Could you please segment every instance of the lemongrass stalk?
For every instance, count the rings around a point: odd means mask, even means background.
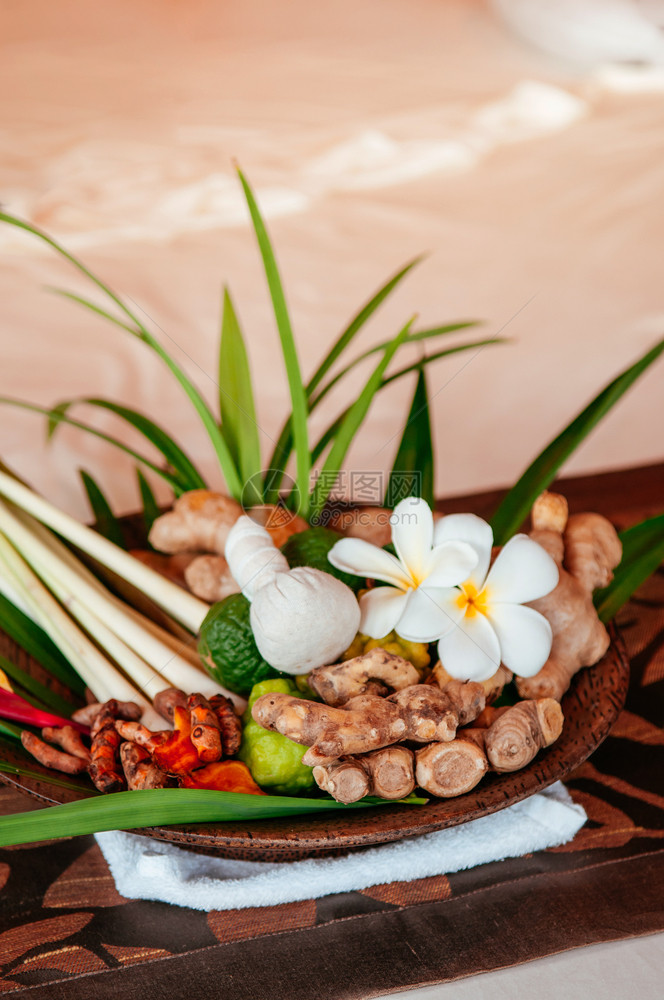
[[[120,604],[113,604],[106,593],[89,583],[29,530],[4,504],[0,502],[0,529],[11,537],[14,545],[39,575],[55,576],[63,588],[61,599],[66,606],[75,599],[82,604],[136,652],[141,657],[173,685],[187,691],[198,691],[205,695],[219,693],[219,685],[201,670],[194,667],[186,660],[173,652],[171,648],[146,630],[131,617]]]
[[[52,529],[102,564],[142,591],[192,632],[198,632],[201,624],[209,609],[207,604],[181,588],[134,558],[125,551],[68,515],[24,485],[0,470],[0,494]]]
[[[144,710],[149,707],[146,700],[106,658],[72,620],[4,535],[0,532],[0,564],[9,581],[17,591],[36,621],[58,647],[97,699],[102,702],[112,698],[137,702]]]

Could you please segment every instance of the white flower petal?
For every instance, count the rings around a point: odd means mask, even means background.
[[[493,542],[493,533],[490,525],[484,520],[473,514],[450,514],[437,521],[434,532],[434,542],[436,546],[451,540],[468,542],[477,553],[478,561],[476,566],[469,577],[469,581],[475,586],[477,590],[481,590],[489,567]]]
[[[500,666],[501,658],[499,641],[493,628],[485,616],[479,613],[464,616],[459,624],[439,640],[438,647],[439,657],[444,668],[451,676],[464,681],[470,680],[480,682],[492,676]]]
[[[433,548],[429,555],[425,580],[427,588],[434,587],[451,587],[466,581],[477,564],[478,558],[476,550],[469,543],[458,541],[447,541]]]
[[[339,569],[361,577],[376,579],[393,584],[403,590],[411,585],[411,581],[399,562],[394,556],[380,548],[366,541],[355,538],[345,538],[337,541],[328,554],[328,559],[332,565]]]
[[[432,588],[421,586],[412,592],[410,599],[396,626],[397,634],[408,641],[421,642],[433,642],[450,630],[463,616],[465,612],[464,608],[460,608],[457,602],[461,592],[454,588]]]
[[[516,604],[501,604],[493,606],[489,617],[499,640],[503,662],[508,668],[521,677],[530,677],[537,673],[548,660],[552,644],[552,631],[551,626],[545,617],[533,609]]]
[[[392,587],[376,587],[363,594],[360,601],[361,616],[359,630],[372,638],[379,639],[389,634],[396,626],[405,609],[410,597],[411,592],[404,592]]]
[[[542,547],[526,535],[518,534],[509,540],[499,554],[486,579],[487,596],[490,608],[496,603],[519,604],[537,599],[547,594],[554,589],[558,582],[559,574],[557,564]]]
[[[411,574],[416,582],[422,579],[433,542],[433,516],[430,508],[425,500],[415,497],[410,497],[403,500],[395,507],[390,519],[392,530],[392,540],[398,557]]]

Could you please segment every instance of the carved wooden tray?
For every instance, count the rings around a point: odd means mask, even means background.
[[[257,821],[249,825],[236,822],[151,828],[134,831],[158,839],[223,856],[249,860],[283,861],[324,854],[337,853],[426,833],[463,823],[506,807],[535,793],[567,775],[589,757],[606,736],[624,704],[629,680],[629,665],[623,643],[616,630],[612,629],[612,644],[601,662],[577,674],[562,703],[565,720],[562,735],[554,745],[540,753],[530,765],[518,772],[502,775],[487,775],[473,791],[457,798],[442,800],[432,799],[426,806],[382,806],[361,810]],[[86,778],[65,778],[80,789],[61,788],[35,778],[0,773],[0,780],[45,803],[56,804],[87,797],[91,789]],[[0,631],[0,652],[16,657],[23,666],[44,682],[51,680],[36,663],[17,651],[13,643]],[[25,757],[8,744],[1,754],[8,762],[25,766]],[[45,841],[49,836],[48,810],[43,813],[43,832]],[[30,766],[35,773],[49,773],[35,760]]]

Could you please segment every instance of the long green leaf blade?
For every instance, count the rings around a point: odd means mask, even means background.
[[[133,409],[103,398],[78,398],[61,402],[53,408],[54,416],[49,419],[48,436],[52,436],[62,419],[54,415],[66,415],[72,406],[82,404],[106,410],[118,416],[145,437],[163,456],[167,464],[174,472],[180,484],[180,491],[207,488],[207,484],[196,467],[183,450],[166,431],[145,415]]]
[[[65,717],[69,717],[75,710],[76,706],[58,694],[46,685],[37,680],[12,661],[0,655],[0,667],[11,681],[18,685],[39,700],[45,708]]]
[[[250,368],[243,336],[229,291],[225,288],[223,299],[222,321],[219,363],[219,394],[222,431],[233,459],[245,484],[252,483],[253,495],[247,498],[249,503],[260,502],[262,497],[257,489],[261,468],[261,453]]]
[[[332,800],[280,797],[188,789],[151,789],[115,793],[50,807],[47,813],[41,810],[0,817],[0,847],[55,838],[76,836],[110,830],[178,824],[242,821],[362,808],[378,804],[376,800],[362,800],[351,805],[343,805]],[[411,798],[407,804],[423,804],[428,800]]]
[[[109,502],[100,486],[89,473],[81,469],[79,471],[95,521],[95,527],[97,531],[109,540],[120,547],[126,549],[126,544],[120,524],[113,512]]]
[[[664,338],[656,344],[637,361],[607,385],[541,453],[533,462],[507,494],[496,511],[491,521],[494,533],[494,544],[503,545],[519,528],[527,516],[537,496],[550,485],[561,465],[634,383],[664,351]]]
[[[39,781],[43,783],[76,791],[81,793],[82,789],[81,786],[68,781],[56,778],[49,774],[36,772],[30,769],[17,766],[4,761],[0,759],[0,772],[26,777]],[[44,811],[40,809],[33,813],[13,814],[16,816],[24,816],[26,817],[31,815],[44,818]],[[93,799],[102,794],[94,788],[86,789],[86,793]],[[19,843],[26,842],[33,842],[40,839],[51,839],[42,834],[42,837],[33,837],[27,841],[18,841]],[[64,832],[58,836],[68,836]]]
[[[6,597],[0,593],[0,628],[18,645],[42,666],[47,671],[63,683],[74,693],[83,696],[85,692],[85,685],[81,679],[45,632]]]
[[[595,594],[594,600],[600,619],[604,622],[610,621],[638,588],[651,574],[655,572],[664,559],[664,514],[660,514],[625,530],[619,534],[623,545],[623,553],[621,561],[615,572],[612,582],[605,588]]]
[[[136,472],[137,479],[142,505],[142,514],[146,537],[149,535],[152,525],[161,512],[154,493],[150,485],[138,466]]]
[[[411,495],[421,496],[433,509],[434,501],[434,459],[429,405],[425,371],[421,367],[417,380],[410,411],[398,449],[386,491],[384,502],[387,507],[394,507],[399,500]]]
[[[354,436],[364,420],[382,380],[385,371],[395,353],[408,335],[411,326],[414,321],[414,316],[401,330],[385,350],[382,357],[356,401],[351,405],[341,423],[318,479],[312,491],[311,511],[314,515],[319,516],[335,483],[330,480],[340,469]]]
[[[245,194],[261,255],[271,297],[276,322],[280,338],[291,398],[293,435],[296,453],[297,483],[301,500],[301,515],[306,518],[308,513],[309,483],[311,468],[307,428],[308,410],[307,396],[302,377],[292,328],[276,260],[267,231],[252,191],[242,172],[237,170]]]

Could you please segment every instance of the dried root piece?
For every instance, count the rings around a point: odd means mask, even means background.
[[[90,751],[83,743],[80,733],[71,726],[65,726],[61,727],[44,727],[42,730],[42,737],[46,742],[60,746],[66,753],[81,759],[87,763],[91,759]]]
[[[232,757],[239,751],[242,738],[242,726],[241,719],[237,716],[234,704],[231,699],[218,693],[209,699],[209,703],[216,716],[220,731],[223,754],[226,757]]]
[[[345,803],[355,802],[368,795],[375,795],[388,800],[400,799],[409,795],[415,787],[414,770],[414,753],[403,746],[391,746],[360,756],[346,757],[327,765],[321,765],[314,768],[313,772],[314,778],[321,789],[327,791],[338,801]]]
[[[264,728],[279,732],[295,742],[310,747],[302,757],[303,764],[311,766],[329,763],[345,755],[366,752],[386,746],[405,738],[406,726],[397,706],[382,698],[365,696],[352,700],[345,709],[307,701],[282,693],[269,693],[258,698],[252,709],[253,719]]]
[[[563,715],[559,703],[551,697],[534,701],[523,701],[511,707],[497,719],[486,732],[485,741],[487,757],[493,769],[499,773],[515,771],[525,767],[535,756],[539,749],[549,746],[561,735],[563,724]]]
[[[41,740],[28,730],[22,730],[21,735],[21,742],[25,749],[44,766],[69,774],[80,774],[87,770],[87,763],[83,758],[59,751]]]
[[[416,781],[419,786],[432,794],[442,798],[452,797],[466,793],[477,785],[489,768],[487,759],[482,749],[469,739],[458,738],[449,743],[433,743],[415,752],[416,764],[415,773]]]
[[[167,721],[173,722],[174,714],[174,710],[177,705],[183,708],[187,708],[187,696],[183,690],[172,687],[160,691],[153,699],[154,708]]]
[[[317,667],[309,673],[308,684],[328,705],[341,706],[355,696],[366,694],[386,694],[389,688],[395,692],[419,682],[419,674],[411,662],[380,647],[376,647],[365,653],[339,664]]]
[[[121,738],[115,727],[119,702],[112,700],[103,705],[95,719],[91,731],[91,759],[87,769],[96,788],[103,792],[112,792],[120,790],[126,787],[125,779],[119,764],[118,757]]]
[[[149,543],[160,552],[172,553],[197,551],[223,554],[227,535],[233,524],[243,513],[243,507],[229,496],[202,489],[185,492],[175,501],[172,511],[156,519],[153,524],[149,536]]]
[[[449,741],[454,739],[459,722],[459,713],[446,692],[442,691],[434,685],[415,684],[392,695],[388,700],[398,706],[407,728],[405,738],[416,742]]]
[[[143,747],[131,742],[123,742],[120,748],[120,759],[129,790],[137,790],[151,788],[160,788],[165,787],[168,781],[168,776],[154,764],[148,751]]]
[[[198,754],[200,761],[204,763],[210,763],[220,760],[222,753],[221,737],[219,723],[216,715],[206,698],[201,693],[191,693],[188,698],[187,705],[190,715],[191,731],[190,738]]]
[[[214,554],[207,554],[197,556],[189,562],[184,571],[184,579],[188,588],[197,596],[208,603],[215,603],[224,599],[231,594],[239,592],[239,587],[231,573],[226,560],[223,556]]]
[[[551,593],[533,602],[531,606],[546,617],[552,627],[553,639],[550,657],[538,674],[531,678],[517,678],[517,689],[524,700],[552,697],[559,701],[568,688],[575,673],[581,668],[598,662],[607,650],[610,642],[608,632],[598,618],[592,599],[593,590],[610,582],[613,570],[620,560],[622,548],[617,534],[609,521],[597,514],[578,514],[570,517],[563,535],[559,529],[564,524],[562,514],[564,498],[546,492],[534,504],[532,516],[534,528],[531,535],[559,564],[559,583]]]

